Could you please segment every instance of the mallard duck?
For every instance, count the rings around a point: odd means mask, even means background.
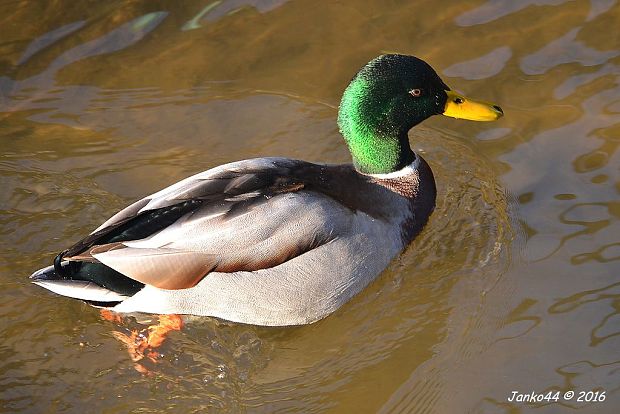
[[[284,158],[257,158],[230,163],[196,174],[128,206],[54,259],[53,264],[32,274],[32,282],[59,294],[122,313],[186,314],[217,317],[226,320],[250,324],[276,326],[309,324],[328,316],[373,281],[420,232],[435,207],[436,185],[429,164],[409,147],[408,130],[433,115],[442,114],[451,117],[482,121],[496,120],[504,114],[499,106],[469,99],[451,90],[425,61],[412,56],[389,54],[374,58],[356,74],[344,92],[339,108],[338,125],[352,156],[352,164],[328,165]]]

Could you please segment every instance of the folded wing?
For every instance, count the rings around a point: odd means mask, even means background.
[[[120,211],[92,233],[69,249],[64,255],[64,259],[74,261],[99,262],[137,281],[165,289],[181,289],[193,286],[210,272],[252,271],[276,266],[330,241],[338,234],[346,233],[354,211],[344,206],[332,197],[317,190],[317,176],[308,181],[303,176],[321,167],[301,161],[276,158],[261,158],[224,165],[189,178],[141,200]]]

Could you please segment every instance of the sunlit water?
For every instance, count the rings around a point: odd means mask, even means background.
[[[620,408],[620,183],[618,147],[620,135],[620,7],[615,0],[321,2],[296,0],[229,0],[186,4],[142,2],[8,2],[0,5],[0,235],[0,412],[205,412],[558,413],[616,413]],[[261,328],[202,318],[192,320],[164,343],[158,363],[145,363],[150,375],[139,373],[113,334],[139,328],[146,321],[130,319],[121,324],[102,320],[97,310],[74,300],[61,298],[30,284],[27,276],[126,204],[191,174],[232,160],[271,155],[327,162],[347,162],[350,158],[334,123],[340,94],[358,67],[383,51],[415,54],[430,62],[450,86],[472,96],[500,103],[507,115],[497,123],[481,124],[436,117],[411,132],[412,146],[428,160],[438,181],[438,206],[423,233],[374,283],[329,318],[308,327]],[[556,391],[606,391],[605,402],[568,401],[529,403],[507,401],[513,391]]]

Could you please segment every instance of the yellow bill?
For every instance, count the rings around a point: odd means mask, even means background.
[[[478,121],[493,121],[498,119],[503,116],[503,110],[497,105],[481,101],[472,100],[451,90],[446,92],[448,97],[446,103],[443,115],[455,118]]]

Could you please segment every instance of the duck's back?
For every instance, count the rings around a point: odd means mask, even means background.
[[[263,158],[224,165],[189,178],[135,203],[113,217],[66,252],[69,260],[94,262],[142,284],[140,288],[125,297],[111,309],[124,312],[176,313],[214,316],[240,322],[264,325],[287,325],[309,323],[328,315],[356,294],[378,275],[409,241],[409,233],[403,226],[412,226],[416,197],[421,189],[419,171],[414,168],[404,177],[382,179],[357,173],[351,165],[329,166],[278,158]],[[143,218],[154,212],[173,221],[159,228]],[[418,211],[416,229],[424,225],[433,203]],[[156,229],[147,235],[131,227],[134,223]],[[426,204],[434,201],[434,182],[431,194],[425,194]],[[129,237],[140,233],[140,238]]]

